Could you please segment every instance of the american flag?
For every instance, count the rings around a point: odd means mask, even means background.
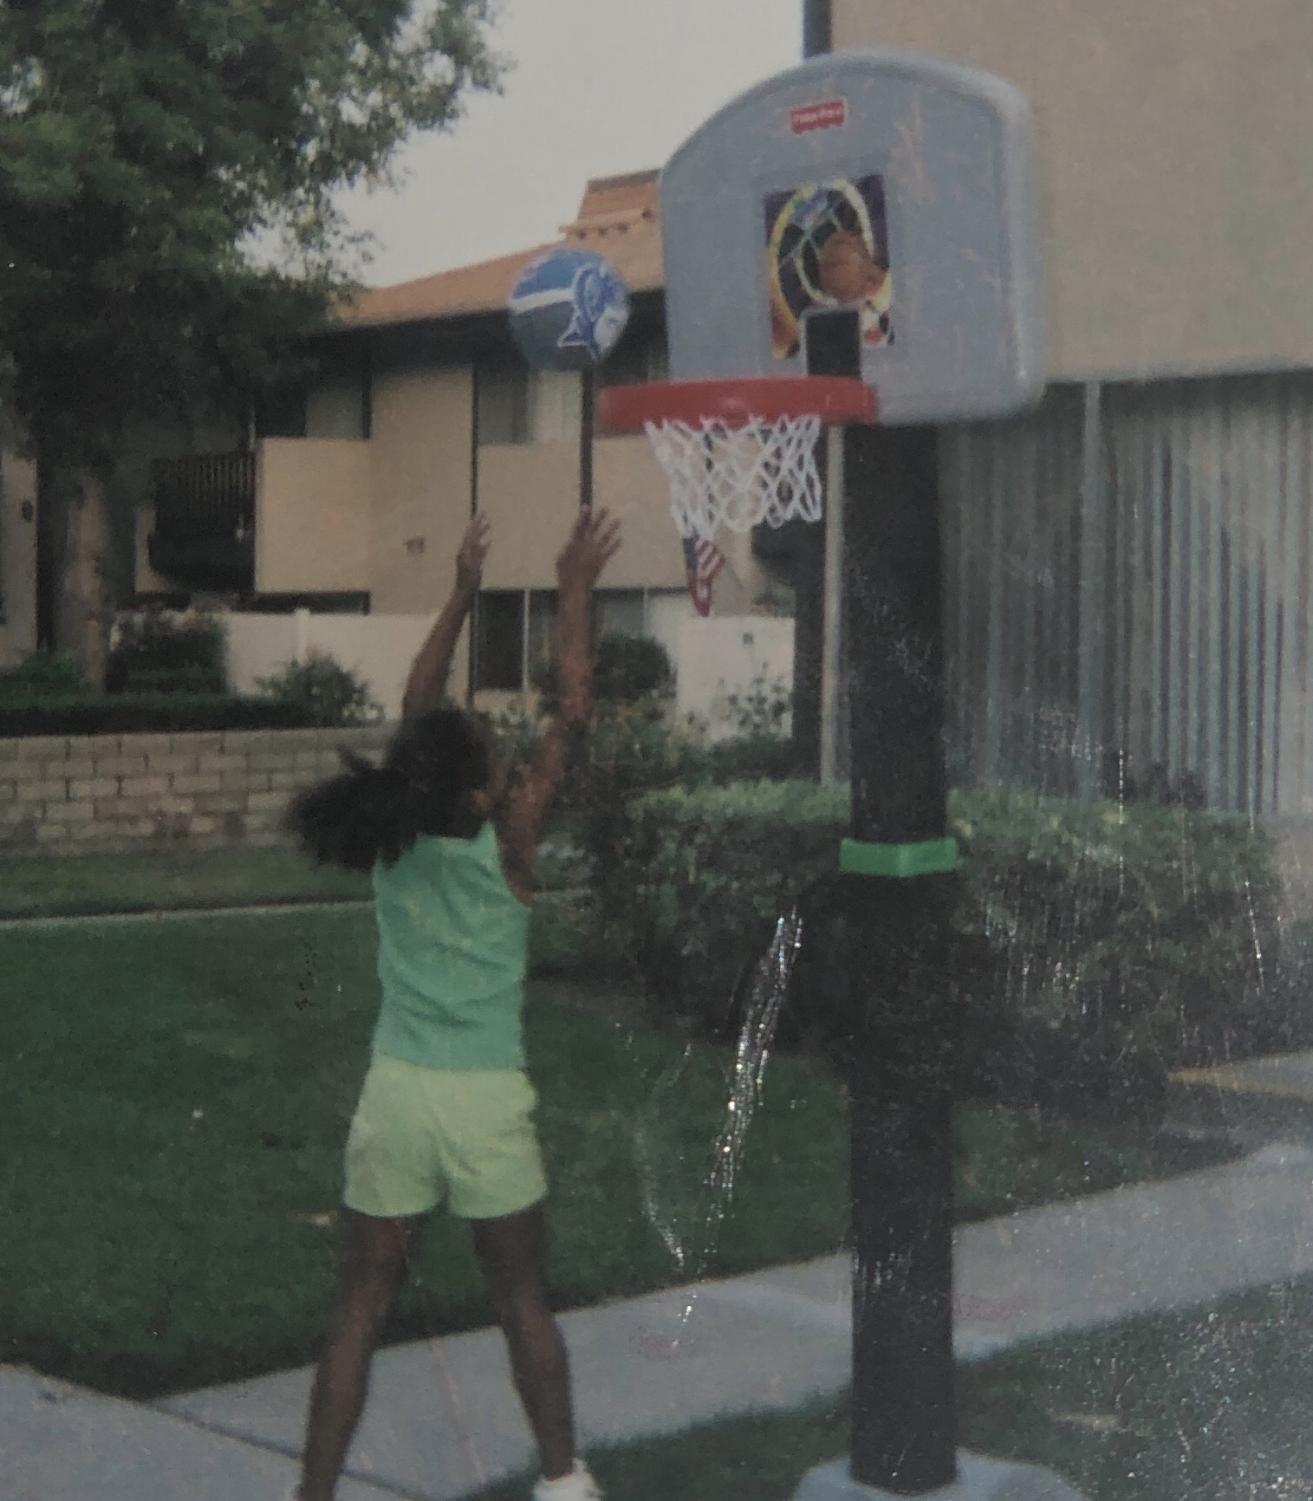
[[[683,546],[688,589],[695,608],[700,615],[709,617],[712,607],[712,583],[725,564],[725,559],[713,542],[700,538],[684,538]]]

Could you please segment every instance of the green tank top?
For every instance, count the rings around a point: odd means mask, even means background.
[[[495,828],[489,821],[474,840],[424,836],[392,866],[377,863],[372,874],[379,942],[378,971],[383,997],[372,1044],[377,1052],[429,1067],[467,1069],[524,1068],[522,1018],[530,911],[510,890],[502,870]]]

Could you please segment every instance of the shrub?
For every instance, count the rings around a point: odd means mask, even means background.
[[[664,1014],[682,1019],[693,1031],[722,1034],[740,977],[768,941],[772,925],[802,889],[831,871],[846,815],[846,797],[811,783],[757,782],[668,790],[644,795],[615,813],[606,840],[590,827],[589,851],[599,920],[632,956]]]
[[[610,634],[602,637],[596,647],[594,673],[594,692],[598,701],[619,704],[632,704],[654,697],[668,696],[674,684],[673,665],[663,645],[653,638]]]
[[[599,704],[630,705],[667,699],[674,685],[674,668],[664,646],[653,638],[611,633],[600,638],[594,651],[593,694]],[[533,683],[547,704],[551,705],[556,693],[555,665],[548,660],[534,675]]]
[[[609,842],[611,821],[622,811],[626,800],[642,792],[687,784],[705,779],[707,749],[695,725],[672,723],[663,700],[650,697],[630,703],[599,703],[591,731],[577,747],[559,798],[560,807],[597,824],[594,837]],[[524,744],[530,743],[535,729],[529,725]]]
[[[689,727],[671,723],[661,700],[648,697],[626,702],[601,703],[598,707],[595,722],[584,748],[583,769],[588,782],[587,799],[609,801],[641,791],[673,786],[696,773],[701,764],[702,741]]]
[[[1276,948],[1278,879],[1269,838],[1241,820],[1158,803],[1090,803],[981,790],[956,799],[956,824],[968,854],[963,928],[981,940],[989,959],[988,985],[978,985],[973,1032],[1013,1030],[1029,1044],[1037,1086],[1056,1048],[1089,1060],[1092,1067],[1160,1077],[1170,1068],[1260,1051],[1281,1029],[1275,990],[1269,985]]]
[[[28,656],[19,667],[0,673],[0,703],[33,702],[47,699],[64,700],[86,696],[90,692],[83,665],[78,658],[70,654],[41,651]]]
[[[106,684],[109,691],[177,691],[189,693],[223,692],[226,686],[227,628],[217,615],[207,614],[180,616],[155,609],[120,616],[116,624],[115,640],[107,663]]]
[[[716,742],[706,747],[702,759],[702,775],[707,782],[721,784],[742,781],[770,780],[774,781],[795,779],[806,776],[805,755],[791,738],[770,734],[746,734]]]
[[[257,680],[257,688],[275,702],[292,707],[306,715],[306,723],[322,726],[352,726],[376,723],[382,718],[382,707],[373,698],[366,684],[354,673],[323,653],[310,653],[303,662],[288,662],[277,674]]]
[[[792,704],[791,688],[781,679],[772,679],[759,672],[745,689],[728,694],[726,702],[732,733],[707,748],[705,778],[715,782],[788,779],[807,776],[806,758],[789,733]]]
[[[537,723],[534,715],[518,703],[491,715],[482,716],[491,732],[499,753],[513,764],[522,764],[531,753],[537,734]]]
[[[953,798],[953,822],[967,853],[948,934],[947,971],[962,1008],[964,1086],[977,1093],[1055,1104],[1070,1103],[1073,1087],[1110,1093],[1119,1081],[1152,1091],[1168,1067],[1257,1050],[1284,1026],[1279,995],[1259,957],[1274,950],[1276,885],[1267,838],[1242,823],[1173,806],[1092,804],[975,790]],[[702,1032],[725,1034],[740,980],[766,944],[775,918],[802,892],[807,934],[795,979],[789,1025],[793,1037],[842,1056],[850,1046],[852,1001],[835,869],[837,842],[848,822],[847,793],[806,783],[759,784],[674,790],[641,796],[616,820],[609,847],[592,847],[599,918],[638,964],[660,1008]]]
[[[317,723],[303,705],[253,696],[164,694],[121,694],[98,698],[56,700],[39,697],[25,699],[0,699],[0,738],[55,735],[80,735],[294,728],[308,728]]]
[[[758,672],[746,689],[728,694],[726,702],[729,718],[738,737],[749,739],[769,738],[782,739],[785,735],[792,707],[792,691],[782,679],[770,679]]]

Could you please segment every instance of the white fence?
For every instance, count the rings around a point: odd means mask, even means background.
[[[302,610],[286,615],[229,612],[223,617],[228,630],[229,681],[237,692],[254,692],[259,680],[315,652],[326,654],[361,677],[390,720],[398,716],[408,668],[435,617],[427,615],[318,615]],[[677,630],[660,632],[678,673],[676,707],[680,714],[694,713],[706,721],[713,737],[730,733],[736,725],[728,700],[759,685],[791,687],[793,654],[793,620],[764,616],[679,620]]]
[[[788,691],[792,689],[794,620],[763,615],[681,620],[674,654],[677,677],[676,707],[680,714],[694,713],[706,721],[712,737],[723,737],[738,728],[730,705],[730,698],[761,686],[769,692],[778,684]],[[787,716],[780,729],[787,731],[791,724]]]
[[[412,660],[433,622],[433,615],[375,615],[313,614],[306,609],[283,615],[232,612],[223,616],[228,632],[229,685],[237,692],[255,692],[258,680],[273,674],[288,662],[299,662],[316,653],[324,654],[362,678],[390,721],[399,716],[404,685]]]

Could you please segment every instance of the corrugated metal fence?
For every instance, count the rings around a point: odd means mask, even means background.
[[[1268,818],[1313,815],[1313,736],[1310,732],[1310,570],[1313,560],[1313,375],[1296,374],[1055,388],[1037,413],[1023,420],[949,430],[941,446],[946,561],[947,665],[953,771],[959,781],[1012,781],[1060,792],[1115,791],[1125,777],[1197,783],[1208,806]]]

